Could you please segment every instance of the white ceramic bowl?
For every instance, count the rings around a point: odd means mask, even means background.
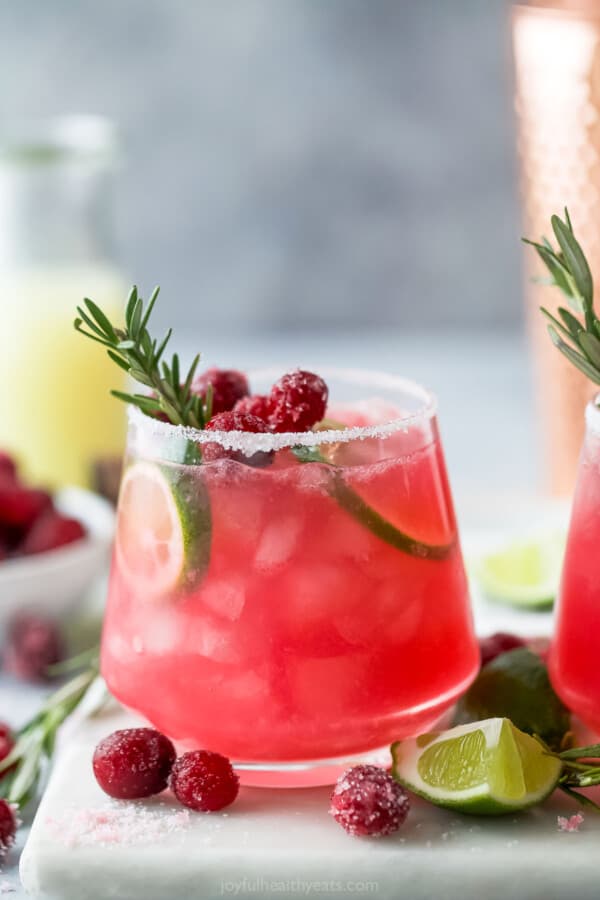
[[[66,515],[78,519],[84,526],[87,532],[86,537],[72,544],[44,553],[0,561],[0,630],[15,612],[24,608],[34,608],[56,617],[61,616],[82,599],[91,581],[107,569],[114,530],[115,514],[110,503],[94,493],[75,487],[68,487],[57,493],[54,499],[58,509]]]

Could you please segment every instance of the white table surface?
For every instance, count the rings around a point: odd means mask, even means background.
[[[528,358],[524,338],[513,334],[473,335],[384,334],[338,335],[298,335],[292,336],[247,335],[234,338],[219,335],[202,338],[203,364],[248,368],[281,363],[282,371],[299,365],[318,369],[318,364],[371,368],[414,377],[438,395],[442,434],[461,527],[470,535],[481,528],[504,531],[513,525],[520,530],[539,519],[540,509],[548,508],[539,493],[539,466],[531,399]],[[0,718],[17,725],[29,717],[45,692],[0,676]],[[482,633],[503,626],[531,634],[531,629],[548,632],[549,617],[524,619],[500,608],[477,605],[476,618]],[[26,896],[19,885],[16,865],[27,830],[24,826],[0,873],[0,892],[21,900]],[[196,349],[190,344],[184,347],[184,357]]]

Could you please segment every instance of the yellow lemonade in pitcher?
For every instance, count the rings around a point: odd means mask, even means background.
[[[90,354],[73,327],[76,307],[86,295],[101,304],[111,318],[120,321],[127,288],[117,268],[109,264],[95,263],[78,265],[52,265],[10,270],[0,268],[0,385],[0,447],[16,455],[30,478],[38,483],[52,487],[68,484],[89,485],[93,462],[99,459],[118,456],[122,453],[125,423],[122,407],[109,394],[110,388],[122,389],[124,382],[114,364],[101,352]]]

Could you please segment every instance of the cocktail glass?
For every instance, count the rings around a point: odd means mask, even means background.
[[[400,378],[372,373],[321,369],[330,387],[329,421],[320,431],[297,434],[258,434],[193,431],[157,421],[131,409],[127,456],[119,503],[118,524],[102,650],[102,671],[114,695],[180,744],[217,750],[233,759],[246,783],[284,785],[332,782],[342,764],[382,749],[392,741],[427,730],[445,712],[476,675],[480,658],[472,626],[467,586],[432,395],[418,385]],[[236,458],[200,463],[201,450],[208,441],[232,450]],[[272,383],[279,371],[254,374],[254,388]]]
[[[585,724],[595,732],[600,734],[600,668],[598,662],[600,650],[598,631],[600,618],[600,415],[599,398],[587,406],[586,413],[586,431],[579,467],[558,603],[554,638],[549,655],[549,669],[553,685],[567,706],[575,712]]]

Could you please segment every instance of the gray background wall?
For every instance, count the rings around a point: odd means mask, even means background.
[[[192,327],[298,327],[349,328],[376,324],[410,328],[513,327],[520,322],[519,219],[516,199],[508,6],[503,0],[163,0],[0,0],[0,126],[16,115],[98,111],[114,117],[122,128],[128,161],[120,180],[119,219],[124,261],[133,278],[146,286],[160,281],[164,290],[162,317]]]

